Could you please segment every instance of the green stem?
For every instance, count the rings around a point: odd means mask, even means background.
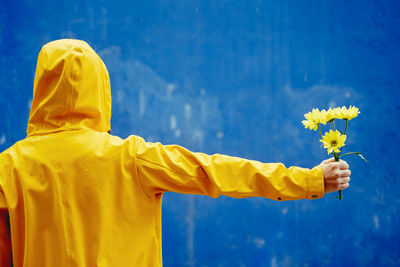
[[[364,161],[368,162],[362,155],[360,152],[349,152],[342,155],[334,153],[336,154],[334,154],[335,158],[335,161],[337,161],[342,157],[348,155],[359,155]],[[338,195],[339,200],[342,200],[343,198],[342,190],[339,190],[339,197]],[[346,122],[346,127],[347,125],[347,120]]]
[[[348,124],[348,119],[345,119],[345,129],[343,134],[346,135]],[[343,147],[341,147],[340,150],[341,153]]]
[[[333,119],[332,121],[332,128],[334,132],[335,130],[335,124]]]
[[[322,132],[321,129],[320,124],[318,124],[318,127],[321,138],[323,138]]]
[[[334,152],[332,152],[333,157],[334,155],[335,162],[338,162],[340,157],[340,153],[338,154]],[[342,190],[339,190],[339,194],[338,196],[339,200],[342,200],[343,198]]]

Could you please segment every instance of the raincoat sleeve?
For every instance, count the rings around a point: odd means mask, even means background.
[[[252,197],[264,197],[277,200],[314,199],[324,197],[324,182],[322,169],[319,165],[311,169],[295,167],[286,168],[282,163],[266,163],[218,154],[208,155],[201,153],[195,153],[176,145],[163,145],[159,143],[145,142],[141,137],[136,137],[136,152],[137,175],[144,191],[149,197],[167,191],[182,193],[207,195],[213,197],[224,195],[235,198]]]
[[[5,199],[3,192],[0,191],[0,265],[5,267],[8,266],[12,266],[11,240],[10,233],[9,219],[9,215]]]

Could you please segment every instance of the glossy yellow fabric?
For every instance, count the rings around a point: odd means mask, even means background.
[[[106,133],[110,128],[111,100],[109,78],[103,62],[85,42],[76,40],[58,40],[44,46],[39,55],[35,80],[34,93],[26,138],[0,154],[0,207],[9,211],[14,266],[145,266],[161,266],[161,201],[163,192],[172,191],[183,193],[208,195],[215,198],[222,194],[238,198],[256,196],[285,200],[322,197],[324,190],[322,168],[307,169],[295,167],[287,168],[281,163],[264,163],[216,154],[211,156],[204,154],[191,152],[179,146],[145,142],[141,137],[133,136],[123,139]],[[0,248],[1,255],[7,255],[7,236],[4,231],[8,226],[0,224],[1,243]]]

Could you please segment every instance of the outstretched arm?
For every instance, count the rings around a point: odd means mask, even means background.
[[[324,197],[324,179],[322,167],[318,165],[312,169],[294,167],[286,168],[282,163],[266,163],[218,154],[210,155],[192,152],[180,146],[146,142],[141,137],[136,137],[136,157],[137,173],[143,189],[146,194],[151,197],[158,193],[169,191],[191,194],[200,194],[215,197],[222,195],[238,198],[259,196],[278,200],[313,199]]]

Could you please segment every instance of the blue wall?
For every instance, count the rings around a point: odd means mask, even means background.
[[[151,141],[160,141],[166,144],[177,143],[195,151],[229,154],[267,162],[282,162],[288,166],[293,165],[312,167],[327,157],[326,151],[321,149],[316,133],[303,129],[301,122],[303,115],[314,107],[324,107],[355,104],[361,111],[360,117],[351,121],[346,149],[360,151],[371,161],[367,165],[357,157],[347,158],[353,173],[350,189],[344,191],[344,201],[338,201],[333,193],[320,200],[310,201],[279,202],[259,198],[241,199],[215,198],[165,193],[163,209],[163,259],[166,266],[400,266],[399,182],[400,60],[400,3],[396,1],[338,1],[259,1],[219,0],[95,1],[75,0],[63,1],[1,0],[0,19],[0,152],[24,137],[32,92],[36,58],[41,46],[51,40],[62,38],[84,39],[102,56],[110,72],[113,98],[113,133],[122,137],[135,133]]]

